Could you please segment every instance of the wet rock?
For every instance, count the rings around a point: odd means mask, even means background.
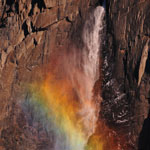
[[[115,0],[107,1],[107,37],[108,41],[106,45],[107,49],[104,55],[106,58],[108,65],[107,70],[109,70],[109,74],[107,75],[108,72],[105,69],[104,73],[106,78],[106,82],[113,80],[116,84],[105,86],[103,88],[104,95],[109,95],[110,98],[104,97],[104,102],[103,107],[112,108],[112,106],[116,107],[122,104],[120,112],[124,109],[128,110],[125,118],[128,120],[128,123],[123,123],[121,128],[115,130],[119,132],[123,131],[126,137],[129,148],[127,149],[134,149],[132,148],[137,149],[137,145],[138,137],[142,127],[144,119],[146,118],[149,110],[148,98],[150,85],[149,80],[150,74],[148,70],[149,62],[149,44],[145,47],[146,44],[150,37],[149,35],[150,25],[149,19],[150,9],[150,1],[146,0],[121,0],[123,1]],[[120,86],[119,92],[125,95],[125,96],[121,98],[119,103],[115,104],[115,96],[113,96],[118,94],[118,89],[116,85]],[[109,113],[105,109],[104,118],[111,115],[113,112],[115,117],[119,114],[119,110]],[[116,121],[108,117],[107,120],[112,120],[112,122],[107,124],[113,127],[117,125]],[[144,50],[147,52],[143,60],[143,57]],[[113,90],[112,95],[107,94],[108,92]],[[126,101],[129,104],[125,105]],[[122,116],[122,121],[124,118]]]

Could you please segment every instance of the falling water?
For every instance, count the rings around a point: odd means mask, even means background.
[[[97,115],[99,111],[95,104],[95,106],[93,106],[93,91],[93,88],[96,81],[99,77],[99,62],[101,46],[101,38],[103,30],[103,22],[104,12],[104,8],[100,6],[98,6],[94,11],[89,17],[89,18],[86,22],[83,31],[83,38],[84,44],[83,53],[81,56],[81,58],[82,56],[84,61],[82,62],[83,68],[83,74],[85,82],[80,86],[84,86],[85,94],[83,95],[87,96],[83,99],[83,106],[81,110],[83,116],[84,124],[89,128],[88,131],[88,136],[92,134],[94,131],[96,124],[97,118],[98,116]],[[89,106],[89,108],[86,104],[85,106],[86,102],[90,103],[92,106]]]
[[[51,132],[52,130],[55,137],[54,150],[84,150],[87,143],[88,139],[94,132],[96,127],[96,123],[98,118],[99,108],[98,104],[94,102],[93,95],[93,88],[95,83],[99,76],[99,61],[101,46],[101,39],[103,28],[104,7],[98,6],[90,15],[84,26],[82,38],[83,38],[84,47],[82,49],[78,49],[72,46],[68,51],[62,51],[62,53],[57,59],[57,63],[49,69],[53,72],[49,71],[47,79],[43,83],[37,84],[31,86],[32,97],[31,100],[34,106],[37,102],[39,107],[35,109],[36,113],[39,110],[38,116],[43,110],[47,116],[47,119],[42,119],[42,123],[44,122]]]
[[[105,12],[103,7],[99,6],[98,6],[89,17],[87,21],[85,23],[82,36],[84,44],[84,48],[79,51],[75,49],[72,48],[72,49],[69,55],[67,53],[66,55],[63,63],[65,67],[64,70],[66,73],[67,79],[68,77],[70,82],[71,80],[71,84],[77,95],[80,103],[80,108],[77,113],[79,115],[79,119],[77,119],[77,125],[82,123],[83,127],[83,131],[84,141],[78,148],[77,145],[73,147],[67,146],[64,148],[68,150],[83,150],[86,143],[90,135],[94,133],[98,116],[99,108],[100,107],[95,105],[97,105],[93,100],[93,88],[96,81],[99,77],[99,62],[101,46],[101,38],[103,30],[103,20]],[[58,147],[60,148],[56,148],[56,150],[61,150],[59,149],[63,147]],[[58,143],[60,142],[59,140]]]

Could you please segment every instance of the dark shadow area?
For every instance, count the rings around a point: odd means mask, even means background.
[[[96,4],[95,6],[104,6],[105,4],[105,0],[99,0]]]
[[[15,11],[18,15],[19,13],[19,3],[17,1],[15,4]]]
[[[44,1],[45,0],[32,0],[32,8],[29,14],[29,16],[32,16],[33,14],[33,10],[36,4],[37,4],[37,5],[40,10],[41,13],[43,7],[45,10],[46,7]]]
[[[8,8],[7,13],[13,12],[12,7],[15,1],[13,0],[6,0],[6,5],[9,6],[9,10]]]
[[[92,1],[91,0],[89,6],[95,7],[100,6],[104,6],[105,4],[105,0],[99,0],[98,2]]]
[[[146,64],[145,72],[148,74],[150,74],[150,50],[148,53],[148,56]]]
[[[98,5],[103,6],[104,0],[99,0],[99,3],[98,1],[96,5]]]
[[[140,58],[137,62],[137,64],[135,66],[134,72],[134,76],[137,82],[138,82],[139,72],[140,62]]]
[[[138,146],[138,150],[150,150],[150,112],[149,110],[149,115],[148,116],[144,121],[143,127],[139,137]]]
[[[0,21],[0,28],[5,28],[6,26],[6,21],[2,19]]]
[[[10,6],[11,7],[13,5],[14,1],[15,0],[6,0],[6,4]]]
[[[29,33],[28,31],[28,27],[25,21],[22,26],[23,32],[24,30],[24,34],[25,38]]]
[[[67,22],[72,23],[72,22],[67,15],[66,20]]]
[[[19,14],[19,2],[15,0],[6,0],[6,4],[4,8],[4,12],[3,13],[7,12],[6,13],[8,14],[12,12]]]

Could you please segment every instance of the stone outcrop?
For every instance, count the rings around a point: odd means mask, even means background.
[[[142,78],[145,71],[146,63],[148,56],[149,44],[148,46],[149,42],[149,39],[148,39],[145,46],[144,45],[144,49],[143,49],[141,58],[139,70],[138,79],[138,85],[139,87]]]
[[[150,45],[149,41],[150,37],[150,0],[111,0],[107,2],[107,40],[104,53],[104,65],[103,98],[104,100],[102,104],[102,116],[106,119],[108,124],[112,127],[117,129],[118,134],[123,134],[126,138],[125,142],[126,142],[128,146],[127,150],[133,149],[137,149],[138,137],[142,127],[145,118],[147,118],[148,113],[149,109],[150,89],[150,57],[149,53]]]

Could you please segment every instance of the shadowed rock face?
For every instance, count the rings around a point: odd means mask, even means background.
[[[149,110],[149,106],[148,102],[150,95],[150,86],[149,59],[149,55],[150,43],[148,42],[150,37],[150,1],[148,0],[111,0],[107,2],[107,40],[105,50],[103,51],[104,59],[103,70],[104,70],[103,93],[102,116],[106,119],[108,124],[112,127],[117,129],[118,134],[123,133],[126,137],[126,141],[128,146],[128,150],[137,148],[138,138],[140,131],[141,131],[144,120],[147,116]],[[142,58],[142,54],[145,50],[145,46],[147,51],[146,57]],[[138,80],[142,79],[141,80],[138,87]]]

